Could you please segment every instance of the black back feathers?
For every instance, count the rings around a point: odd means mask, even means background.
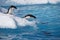
[[[14,8],[17,9],[17,7],[12,5],[11,4],[10,8]]]
[[[29,16],[33,18],[37,18],[35,16],[31,14],[28,14],[23,17],[25,17]]]

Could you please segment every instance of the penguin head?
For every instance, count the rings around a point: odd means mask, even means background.
[[[17,9],[17,7],[12,5],[11,4],[10,8],[15,9]]]
[[[11,5],[8,10],[12,9],[11,10],[17,9],[17,7],[12,5]]]
[[[18,7],[11,5],[8,10],[7,13],[9,14],[13,14],[11,13],[15,10],[13,9],[18,9],[16,8]]]

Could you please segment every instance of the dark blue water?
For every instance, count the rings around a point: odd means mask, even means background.
[[[16,9],[14,12],[16,16],[21,17],[22,17],[27,14],[32,14],[38,18],[34,19],[35,20],[36,20],[40,23],[37,23],[37,25],[38,29],[36,29],[33,27],[29,26],[23,27],[18,27],[17,25],[17,29],[1,29],[0,27],[0,39],[3,40],[60,40],[60,6],[58,5],[28,5],[24,6],[17,6],[18,10],[17,8],[17,12]],[[8,9],[8,6],[3,6],[3,7]]]

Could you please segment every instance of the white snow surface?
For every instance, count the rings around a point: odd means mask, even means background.
[[[6,6],[7,4],[7,6],[14,5],[26,5],[37,4],[45,4],[49,3],[54,4],[60,3],[60,0],[0,0],[0,5]]]
[[[23,27],[29,25],[30,26],[36,27],[36,21],[29,21],[27,19],[24,18],[21,18],[13,15],[9,15],[9,14],[3,14],[2,12],[0,12],[0,28],[11,28],[11,29],[14,29],[17,28],[16,22],[17,22],[18,26]],[[15,22],[15,21],[17,21]]]

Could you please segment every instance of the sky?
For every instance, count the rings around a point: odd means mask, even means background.
[[[20,4],[25,5],[26,5],[29,4],[27,5],[32,4],[45,4],[49,3],[54,4],[60,3],[60,0],[0,0],[0,5],[22,5]]]

